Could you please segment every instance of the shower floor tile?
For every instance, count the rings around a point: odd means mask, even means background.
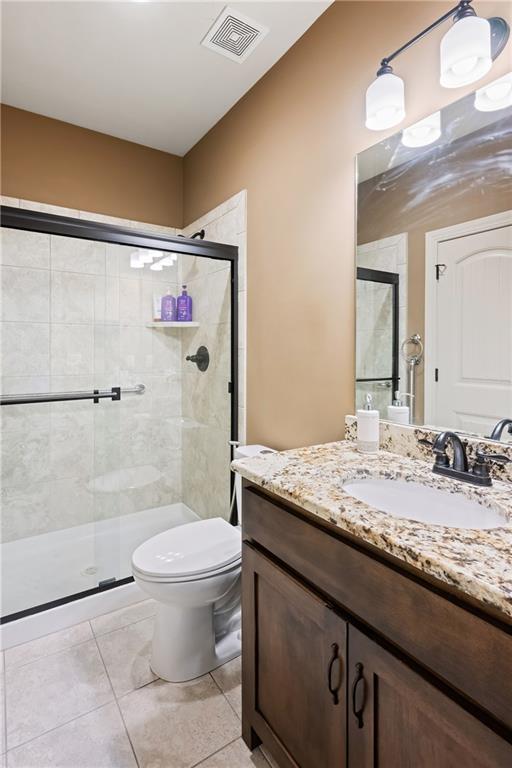
[[[260,750],[250,753],[240,737],[240,659],[236,659],[196,680],[176,685],[155,678],[149,667],[150,642],[155,602],[147,600],[11,649],[6,654],[7,768],[160,768],[269,768],[269,763]]]

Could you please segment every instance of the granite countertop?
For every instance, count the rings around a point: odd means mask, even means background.
[[[385,451],[372,455],[358,453],[353,442],[343,441],[234,461],[232,467],[249,481],[331,523],[412,566],[511,616],[512,612],[512,489],[509,483],[495,481],[491,488],[480,488],[432,474],[431,464]],[[502,527],[489,530],[450,528],[391,516],[355,499],[342,489],[347,481],[372,476],[420,482],[431,487],[462,494],[468,498],[504,512],[509,522]]]

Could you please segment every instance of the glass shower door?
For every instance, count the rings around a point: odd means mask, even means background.
[[[387,418],[387,406],[391,405],[395,391],[399,388],[399,367],[398,360],[399,274],[358,267],[357,271],[356,292],[356,408],[363,408],[367,394],[371,394],[374,407],[379,410],[381,418]]]
[[[159,249],[2,227],[2,404],[0,411],[2,423],[2,617],[13,618],[131,578],[131,556],[135,547],[158,532],[203,517],[230,516],[230,451],[232,404],[232,353],[236,345],[231,334],[232,272],[229,259],[173,254],[166,242]],[[193,300],[193,323],[163,323],[155,320],[155,308],[168,289],[176,296],[185,280]],[[203,346],[208,352],[208,366],[198,366],[193,360]]]

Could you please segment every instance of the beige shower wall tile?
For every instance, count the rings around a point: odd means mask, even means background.
[[[93,350],[94,330],[92,325],[65,324],[56,324],[52,327],[51,344],[51,375],[92,375],[94,359]]]
[[[95,321],[103,322],[105,314],[105,279],[98,276],[65,272],[52,272],[51,279],[52,300],[51,305],[51,318],[53,323],[85,323],[89,324]]]
[[[49,323],[50,291],[49,271],[45,270],[2,266],[1,271],[1,285],[0,290],[2,313],[2,321],[25,321]]]
[[[30,482],[26,479],[20,484],[8,486],[3,478],[1,492],[1,505],[2,509],[1,522],[1,540],[5,542],[36,535],[48,530],[53,510],[51,504],[51,482]]]
[[[4,195],[0,195],[0,204],[6,206],[15,207],[19,207],[19,198],[15,198],[10,196]]]
[[[130,225],[130,220],[103,214],[80,210],[78,213],[79,218],[88,221],[93,221],[106,224],[111,224],[115,226],[126,227],[127,229]]]
[[[108,388],[119,385],[120,367],[120,339],[121,335],[119,325],[95,325],[94,330],[94,378],[96,386],[102,388]]]
[[[56,215],[74,218],[78,218],[79,214],[78,210],[70,208],[44,203],[22,199],[20,201],[20,208]]]
[[[230,489],[229,485],[230,475],[229,467],[230,463],[229,432],[216,429],[212,427],[200,427],[183,430],[183,466],[182,471],[183,493],[183,502],[202,518],[221,517],[227,519],[229,515]],[[204,487],[208,487],[208,494],[204,493]]]
[[[61,236],[51,235],[51,266],[52,270],[80,273],[94,275],[105,275],[105,243]]]
[[[41,323],[19,322],[4,322],[2,326],[2,352],[1,361],[3,374],[11,376],[47,376],[50,372],[49,342],[50,338],[49,325]]]
[[[42,393],[50,391],[50,380],[49,376],[15,376],[5,375],[1,377],[1,390],[3,394],[15,394]],[[27,409],[23,404],[19,406],[12,406],[2,414],[2,418],[7,415],[16,414],[16,419],[24,414]],[[33,406],[39,409],[41,406]]]
[[[51,427],[49,449],[49,460],[52,477],[57,479],[70,478],[84,478],[93,473],[95,453],[94,428],[94,413],[92,409],[81,411],[69,410],[63,411],[53,408],[51,419]]]
[[[33,268],[48,269],[50,264],[50,236],[46,234],[5,228],[0,229],[0,250],[1,262],[7,265]]]
[[[163,225],[152,224],[144,222],[136,221],[130,221],[130,225],[132,228],[146,232],[165,235],[171,237],[175,237],[177,232],[176,228],[170,227]]]
[[[21,487],[25,485],[51,478],[51,467],[48,458],[48,448],[50,441],[50,418],[48,410],[46,413],[24,414],[18,422],[14,419],[10,420],[3,420],[1,447],[2,463],[2,484],[5,488],[14,486]]]

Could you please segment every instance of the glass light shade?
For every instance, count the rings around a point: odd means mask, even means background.
[[[162,271],[163,269],[163,265],[160,260],[159,262],[152,263],[150,266],[150,270],[155,271]]]
[[[158,252],[153,252],[146,250],[138,250],[138,256],[139,260],[144,264],[151,264],[155,255],[158,255]]]
[[[175,258],[174,254],[170,254],[161,259],[160,263],[164,266],[171,266],[175,263]]]
[[[475,16],[467,16],[455,22],[442,39],[440,49],[440,84],[445,87],[450,88],[460,87],[474,82],[484,76],[490,69],[492,65],[491,46],[491,28],[488,20]]]
[[[130,267],[135,269],[139,269],[144,267],[144,263],[140,260],[138,252],[130,256]]]
[[[405,116],[404,93],[404,84],[402,79],[391,72],[378,76],[368,88],[366,94],[366,127],[371,130],[384,130],[394,126],[401,122]]]
[[[434,143],[441,135],[441,114],[439,111],[427,117],[404,129],[402,133],[402,144],[407,147],[422,147]]]
[[[474,105],[477,110],[485,112],[498,110],[512,106],[512,72],[511,72],[481,88],[476,91]]]

